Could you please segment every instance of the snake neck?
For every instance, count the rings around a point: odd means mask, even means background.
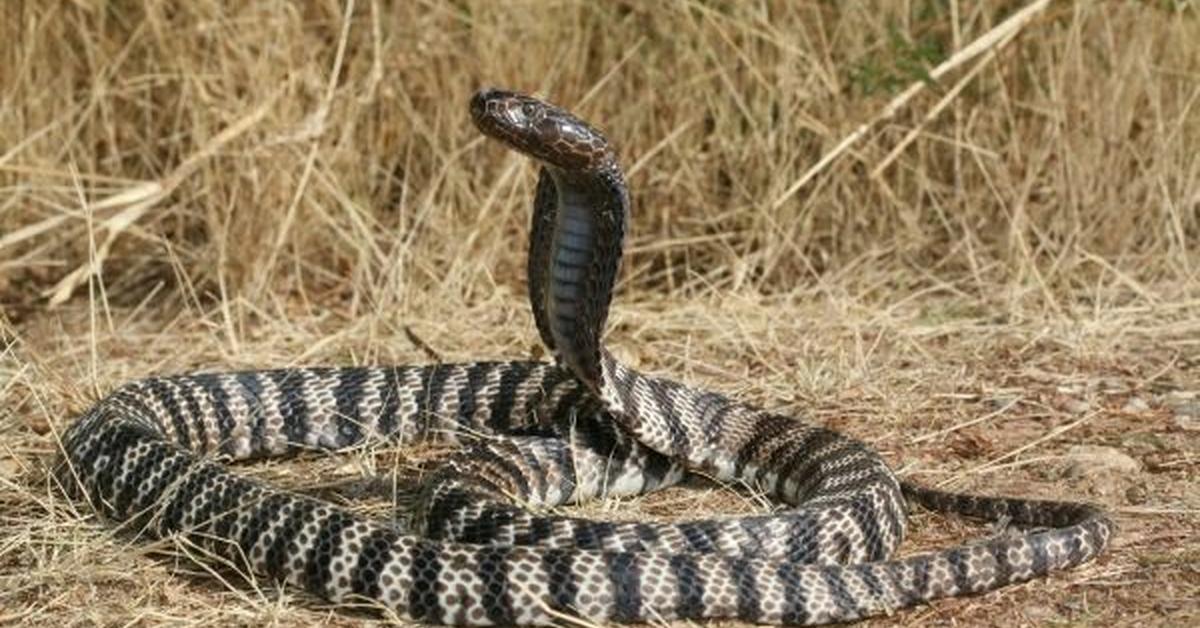
[[[629,211],[629,198],[622,175],[614,162],[603,167],[586,171],[569,171],[551,166],[543,166],[535,200],[529,268],[530,297],[540,335],[561,364],[572,371],[595,394],[602,386],[603,333],[619,269]]]

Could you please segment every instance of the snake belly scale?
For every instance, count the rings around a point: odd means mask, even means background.
[[[944,597],[987,591],[1087,562],[1105,549],[1115,528],[1106,513],[1088,504],[961,495],[902,483],[876,453],[857,440],[795,418],[760,410],[720,394],[642,373],[614,358],[602,341],[628,220],[630,198],[613,150],[600,132],[559,107],[516,93],[486,88],[473,97],[469,110],[482,133],[539,162],[528,269],[530,300],[539,333],[556,362],[482,362],[423,366],[311,368],[152,377],[125,385],[98,402],[66,431],[57,475],[68,492],[135,535],[182,538],[258,577],[300,587],[331,601],[382,606],[400,618],[444,624],[551,624],[572,617],[595,621],[732,618],[760,623],[819,624],[870,616]],[[226,463],[316,450],[337,450],[378,442],[439,441],[463,445],[422,484],[409,527],[363,516],[306,495],[284,491],[233,473]],[[674,483],[691,471],[754,485],[787,505],[768,515],[663,523],[591,521],[546,512],[546,508],[581,500],[646,492]],[[936,510],[1032,528],[926,554],[892,559],[906,530],[905,499]]]

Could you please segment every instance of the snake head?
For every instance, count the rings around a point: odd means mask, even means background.
[[[613,155],[607,140],[598,130],[561,108],[524,94],[491,88],[484,88],[477,92],[470,101],[470,111],[475,124],[483,133],[532,158],[568,171],[589,171],[599,169],[612,163]]]

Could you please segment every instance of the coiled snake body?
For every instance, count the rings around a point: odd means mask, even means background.
[[[854,619],[943,597],[985,591],[1083,563],[1103,551],[1114,529],[1109,517],[1095,507],[1073,503],[963,496],[901,483],[876,453],[853,439],[793,418],[765,412],[716,393],[640,373],[613,358],[601,340],[621,253],[629,200],[615,156],[602,135],[564,110],[516,93],[484,89],[471,100],[471,114],[482,132],[541,162],[529,256],[530,297],[539,333],[558,362],[489,362],[424,366],[296,369],[154,377],[122,386],[87,412],[65,433],[59,476],[72,493],[132,531],[156,537],[176,535],[254,574],[307,589],[331,601],[374,603],[412,620],[457,624],[548,624],[570,616],[612,622],[725,617],[764,623],[812,624]],[[457,442],[465,445],[423,484],[410,530],[238,476],[214,459],[245,460],[315,449],[343,449],[381,440]],[[590,521],[526,510],[607,495],[639,493],[672,483],[692,471],[756,486],[788,504],[787,510],[763,516],[668,523]],[[890,559],[905,534],[905,496],[934,509],[1039,528],[928,554]]]

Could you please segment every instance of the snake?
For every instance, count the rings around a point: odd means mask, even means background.
[[[313,367],[153,376],[121,385],[80,415],[63,434],[55,476],[68,495],[134,539],[171,539],[202,551],[189,552],[258,581],[298,588],[335,603],[370,607],[399,620],[458,625],[547,625],[581,620],[602,623],[727,618],[757,623],[806,625],[857,620],[949,597],[981,593],[1080,565],[1103,553],[1116,529],[1105,510],[1086,503],[959,494],[900,480],[879,454],[859,440],[794,416],[767,411],[720,393],[640,371],[613,355],[603,339],[630,218],[631,197],[614,148],[603,133],[567,110],[523,93],[485,87],[470,98],[469,115],[482,134],[539,164],[527,259],[528,294],[537,331],[553,359],[390,366]],[[454,452],[422,474],[405,517],[370,517],[308,493],[279,488],[231,469],[235,462],[387,445],[450,444]],[[573,516],[562,505],[658,490],[697,475],[759,491],[779,504],[766,514],[655,521],[596,520]],[[961,545],[898,558],[910,504],[999,524],[1000,532]]]

